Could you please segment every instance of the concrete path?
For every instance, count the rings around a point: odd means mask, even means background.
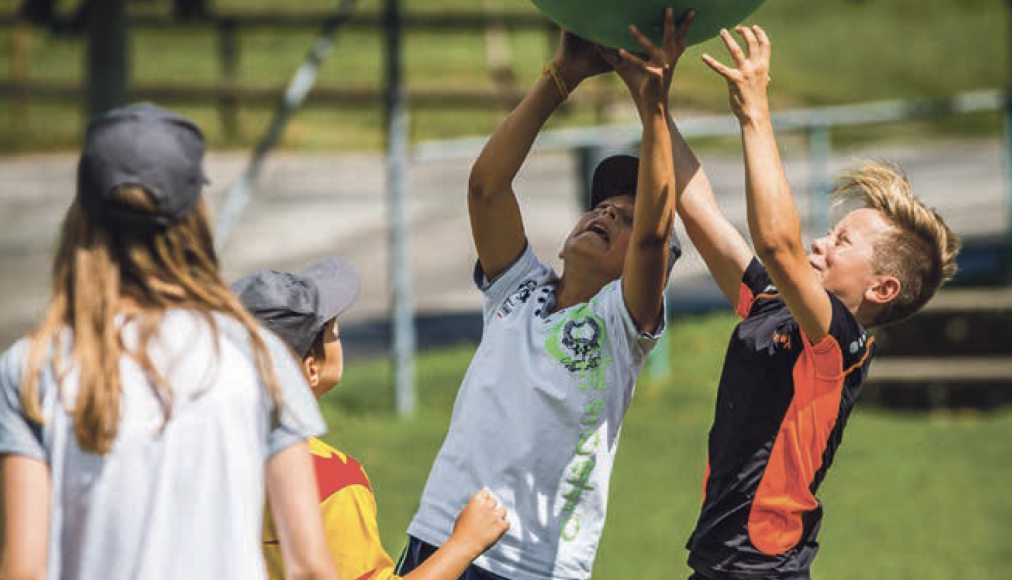
[[[358,304],[344,317],[345,326],[385,320],[389,311],[388,261],[383,159],[375,155],[300,155],[281,153],[269,159],[258,192],[222,256],[224,272],[229,280],[258,268],[299,269],[332,252],[349,257],[362,272],[363,292]],[[37,322],[48,298],[51,255],[59,223],[74,192],[75,154],[0,158],[0,343],[3,349]],[[410,234],[415,303],[420,314],[473,313],[480,308],[480,294],[471,287],[470,274],[475,256],[470,237],[464,191],[471,159],[414,165],[411,170]],[[922,146],[878,147],[834,157],[832,167],[835,171],[858,157],[895,159],[906,168],[918,193],[947,217],[955,230],[965,235],[995,235],[1008,230],[1009,211],[1004,192],[1001,142],[997,140],[944,141]],[[552,261],[578,213],[575,159],[566,153],[533,155],[516,182],[529,237],[539,255]],[[703,160],[724,210],[744,229],[743,173],[739,156],[703,155]],[[244,168],[246,154],[209,154],[210,198],[215,205]],[[807,215],[808,164],[800,144],[787,141],[784,148],[790,177],[803,215]],[[689,247],[672,280],[675,289],[697,285],[707,277],[699,257]]]

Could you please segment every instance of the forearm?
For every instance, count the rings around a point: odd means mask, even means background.
[[[786,252],[804,252],[801,237],[800,222],[777,146],[774,130],[768,114],[742,119],[742,138],[745,157],[747,207],[748,224],[756,252],[765,261]]]
[[[722,212],[716,201],[711,184],[700,162],[678,129],[673,117],[669,113],[667,120],[671,138],[676,181],[675,195],[677,212],[693,245],[700,254],[721,291],[732,304],[736,302],[741,278],[753,254],[747,242]]]
[[[476,558],[482,553],[479,545],[469,545],[465,542],[452,537],[417,568],[403,577],[406,580],[452,580],[460,577]]]
[[[640,151],[640,160],[633,228],[633,242],[641,244],[667,246],[673,224],[677,170],[670,161],[672,157],[672,142],[663,108],[659,106],[651,106],[642,112],[643,134]]]
[[[527,157],[537,136],[551,115],[563,101],[562,95],[552,79],[546,75],[542,75],[521,102],[500,124],[489,139],[472,168],[469,183],[469,190],[473,193],[494,193],[507,190]]]

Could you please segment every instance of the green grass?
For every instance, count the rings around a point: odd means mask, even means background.
[[[962,580],[1003,578],[1012,565],[1012,502],[1006,490],[1012,471],[1008,441],[1012,440],[1012,414],[931,415],[887,413],[859,406],[852,418],[836,462],[819,493],[826,511],[814,573],[816,579]],[[728,314],[678,320],[670,326],[670,377],[666,380],[642,379],[625,423],[613,476],[608,519],[595,568],[595,579],[667,579],[687,576],[684,543],[693,526],[699,506],[706,437],[713,410],[716,385],[726,341],[735,320]],[[454,397],[473,349],[462,347],[422,354],[417,366],[421,407],[416,417],[398,422],[392,415],[391,375],[385,361],[351,362],[341,387],[322,401],[331,429],[328,440],[357,457],[367,467],[377,493],[383,542],[395,558],[403,545],[405,528],[414,512],[429,469],[446,430]]]
[[[1002,87],[1006,84],[1008,27],[1004,0],[778,0],[766,3],[749,19],[767,26],[775,44],[772,96],[775,107],[843,103],[884,98],[906,98],[947,95],[967,90]],[[219,77],[216,35],[208,29],[142,30],[132,36],[131,78],[138,82],[214,83]],[[491,88],[482,35],[476,31],[447,34],[410,33],[405,44],[407,82],[411,88]],[[300,150],[378,150],[382,145],[382,117],[377,107],[333,111],[317,107],[299,113],[282,146]],[[72,149],[78,141],[81,123],[80,105],[31,103],[17,107],[6,101],[0,103],[0,151]],[[304,55],[316,32],[249,31],[241,33],[240,82],[257,86],[284,85]],[[343,30],[318,82],[333,86],[378,87],[381,82],[382,42],[375,32]],[[697,60],[702,50],[723,57],[723,48],[713,41],[689,50],[678,73],[676,103],[685,109],[726,112],[725,85]],[[84,57],[81,39],[55,37],[34,30],[29,41],[29,78],[43,80],[81,80]],[[504,111],[416,109],[412,113],[411,137],[416,140],[488,133]],[[512,67],[520,87],[530,85],[552,50],[552,41],[544,32],[514,32],[509,35]],[[213,147],[248,148],[261,132],[271,107],[243,110],[239,137],[226,141],[213,104],[187,109],[202,121]],[[911,124],[898,132],[918,137],[957,134],[998,134],[997,118],[982,122],[960,118],[948,122]],[[215,9],[225,12],[301,11],[330,9],[336,2],[319,0],[288,4],[257,0],[216,0]],[[405,9],[416,12],[480,9],[473,0],[408,0]],[[601,120],[576,93],[576,111],[555,121],[556,125],[580,125]],[[13,54],[13,35],[9,29],[0,29],[0,56]],[[169,2],[134,3],[132,10],[167,13]],[[501,0],[500,5],[508,11],[534,11],[533,5],[523,0]],[[596,83],[614,90],[618,103],[626,100],[618,82],[613,77]],[[10,78],[13,58],[0,58],[0,78]],[[380,0],[361,1],[360,10],[377,12]],[[0,14],[15,10],[16,0],[0,0]]]

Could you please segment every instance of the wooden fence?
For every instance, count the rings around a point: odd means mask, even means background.
[[[226,135],[233,138],[237,132],[237,111],[242,107],[267,107],[278,103],[285,91],[284,84],[268,87],[244,86],[238,79],[241,56],[239,37],[244,32],[267,30],[286,32],[317,30],[329,14],[325,12],[300,13],[216,14],[201,18],[182,20],[158,15],[136,15],[129,18],[130,30],[179,30],[210,29],[216,32],[220,79],[212,84],[165,82],[132,82],[128,88],[129,99],[176,103],[217,105]],[[10,76],[0,80],[0,99],[19,101],[35,100],[80,103],[86,96],[87,87],[81,82],[31,79],[25,43],[17,40],[30,26],[12,15],[0,15],[0,29],[9,29],[15,38],[12,42]],[[406,32],[425,31],[475,31],[487,34],[491,31],[543,31],[550,39],[548,46],[553,47],[558,27],[537,13],[498,13],[486,11],[465,13],[406,13],[400,16],[401,25]],[[507,58],[499,58],[488,71],[494,85],[486,89],[408,89],[407,97],[412,107],[437,108],[507,108],[516,104],[526,92],[509,80],[514,78]],[[382,104],[387,91],[380,81],[376,87],[339,87],[322,85],[314,88],[306,104],[310,106],[374,107]],[[382,31],[386,25],[383,13],[360,13],[353,16],[344,26],[349,29]],[[609,93],[586,94],[585,101],[598,107],[614,99],[616,95]],[[378,67],[376,75],[382,77],[383,67]]]

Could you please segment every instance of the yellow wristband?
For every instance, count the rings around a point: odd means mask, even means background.
[[[553,63],[548,63],[543,70],[543,75],[549,75],[554,82],[560,94],[564,100],[568,99],[569,92],[557,69]]]

